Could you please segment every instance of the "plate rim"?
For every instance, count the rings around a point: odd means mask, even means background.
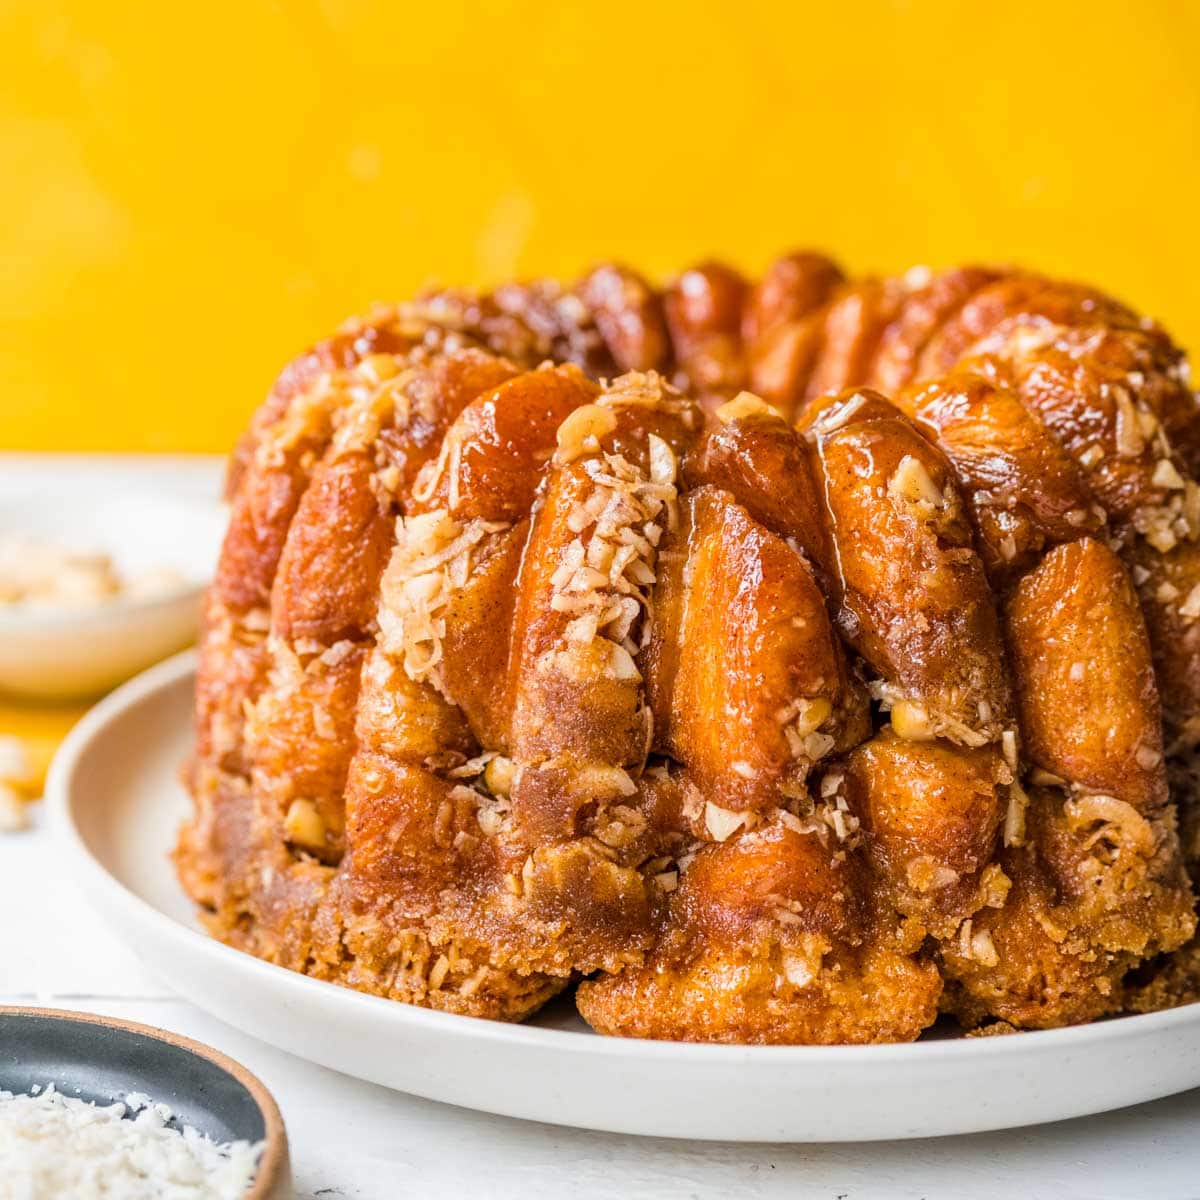
[[[998,1037],[954,1037],[930,1041],[852,1045],[771,1045],[703,1043],[615,1037],[471,1017],[437,1011],[358,991],[292,971],[229,946],[167,914],[131,890],[93,855],[74,819],[71,806],[73,777],[86,750],[107,727],[139,704],[195,675],[198,653],[194,647],[166,659],[124,683],[90,709],[65,738],[54,757],[47,777],[44,801],[53,838],[95,887],[104,888],[115,900],[164,932],[183,938],[200,954],[261,976],[275,986],[338,995],[340,1002],[441,1034],[453,1034],[461,1038],[592,1056],[626,1058],[632,1061],[691,1060],[711,1066],[734,1065],[860,1068],[869,1062],[888,1067],[976,1062],[982,1065],[1019,1055],[1096,1051],[1112,1041],[1158,1034],[1200,1023],[1200,1002],[1144,1014],[1129,1014],[1056,1029],[1029,1030]]]

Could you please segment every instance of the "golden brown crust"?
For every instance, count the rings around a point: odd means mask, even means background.
[[[353,323],[285,370],[233,458],[230,530],[206,610],[196,702],[197,753],[186,775],[196,804],[176,854],[181,879],[218,937],[272,961],[368,992],[468,1015],[521,1019],[580,975],[579,1011],[604,1033],[733,1042],[865,1042],[914,1038],[943,1011],[966,1023],[1037,1028],[1183,1000],[1195,991],[1194,917],[1176,826],[1195,844],[1194,754],[1200,734],[1200,422],[1181,356],[1161,331],[1095,290],[1006,269],[975,268],[849,283],[826,257],[798,252],[779,259],[756,285],[719,263],[691,269],[662,293],[625,267],[601,266],[572,288],[544,280],[479,294],[441,290]]]
[[[1019,699],[1026,752],[1035,765],[1091,792],[1113,796],[1143,813],[1163,807],[1167,797],[1159,705],[1144,622],[1131,584],[1116,555],[1101,543],[1089,538],[1057,547],[1015,587],[1006,610],[1007,633]]]

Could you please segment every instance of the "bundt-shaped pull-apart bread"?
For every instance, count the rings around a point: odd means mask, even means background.
[[[945,1011],[965,1024],[1045,1028],[1188,995],[1194,907],[1176,825],[1187,809],[1200,709],[1200,418],[1181,354],[1158,327],[1091,289],[1012,271],[973,268],[851,284],[822,256],[782,258],[756,286],[719,264],[691,269],[661,293],[628,270],[605,265],[570,290],[544,281],[478,295],[443,291],[351,324],[285,370],[236,453],[230,471],[231,525],[207,609],[197,692],[197,750],[188,774],[196,809],[176,852],[181,878],[218,937],[276,963],[360,990],[458,1013],[519,1020],[571,983],[584,1019],[608,1034],[736,1042],[863,1042],[912,1039]]]

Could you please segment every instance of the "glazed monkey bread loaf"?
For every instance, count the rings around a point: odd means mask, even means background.
[[[217,936],[264,959],[359,990],[456,1013],[520,1020],[572,983],[582,1017],[605,1034],[732,1042],[833,1043],[913,1039],[944,1011],[968,1027],[1041,1028],[1191,997],[1193,904],[1186,866],[1193,749],[1200,735],[1200,422],[1183,357],[1160,328],[1095,290],[1012,270],[973,268],[849,283],[827,258],[798,253],[778,260],[755,286],[721,264],[691,269],[661,293],[627,269],[604,265],[573,288],[540,281],[478,294],[442,290],[354,322],[285,369],[231,462],[231,524],[207,608],[196,700],[197,750],[187,773],[196,808],[176,851],[180,876]]]

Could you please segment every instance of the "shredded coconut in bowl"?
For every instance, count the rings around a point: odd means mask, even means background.
[[[216,1143],[191,1126],[171,1127],[171,1108],[137,1092],[129,1094],[125,1101],[103,1106],[62,1095],[51,1085],[30,1095],[0,1091],[0,1196],[5,1200],[190,1200],[240,1200],[253,1180],[263,1143]]]
[[[96,607],[117,599],[155,599],[179,590],[187,584],[185,578],[172,567],[158,567],[131,574],[123,574],[109,555],[100,552],[86,553],[53,543],[0,534],[0,605],[63,609]]]

